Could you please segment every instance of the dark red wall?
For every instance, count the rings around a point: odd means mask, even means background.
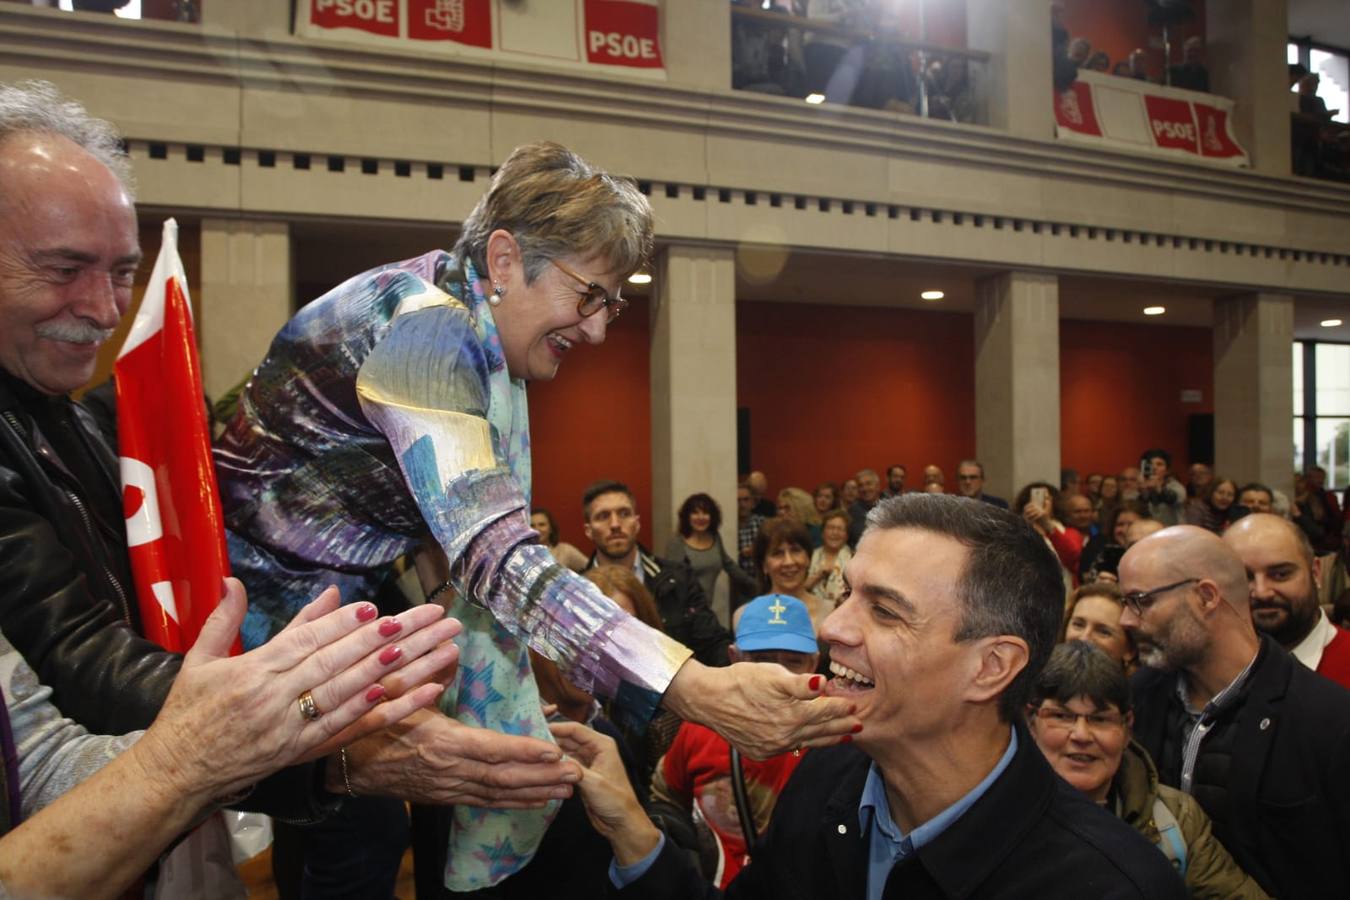
[[[1107,52],[1113,66],[1125,60],[1133,49],[1141,47],[1148,52],[1150,74],[1154,80],[1161,80],[1163,68],[1163,53],[1161,47],[1161,29],[1148,24],[1148,6],[1144,0],[1064,0],[1060,21],[1073,37],[1085,37],[1095,49]],[[1180,63],[1181,46],[1185,39],[1194,34],[1205,35],[1205,1],[1195,0],[1193,7],[1197,15],[1192,23],[1174,28],[1171,35],[1174,63]],[[1158,47],[1150,46],[1156,40]]]
[[[534,505],[549,508],[557,519],[562,538],[589,553],[592,548],[582,532],[581,496],[586,486],[599,478],[613,478],[627,483],[635,494],[644,526],[642,541],[650,547],[651,473],[648,310],[646,301],[637,297],[625,314],[609,326],[606,342],[599,347],[579,346],[570,351],[554,381],[532,383],[528,389],[531,426]],[[659,531],[661,541],[667,530]]]
[[[821,480],[840,481],[865,466],[882,472],[897,461],[907,466],[911,486],[917,483],[921,466],[936,462],[950,475],[958,460],[974,452],[974,372],[972,322],[970,315],[890,309],[835,308],[794,304],[746,303],[737,306],[737,406],[750,408],[752,467],[766,472],[772,492],[790,484],[810,490]]]
[[[841,480],[865,465],[879,470],[896,461],[908,465],[910,487],[917,486],[921,466],[935,462],[946,471],[950,490],[956,462],[975,451],[973,325],[969,314],[744,302],[737,307],[737,404],[750,410],[751,465],[767,473],[772,491],[791,484],[811,490],[820,480]],[[1116,471],[1135,462],[1142,449],[1157,444],[1171,450],[1178,470],[1187,466],[1188,416],[1213,411],[1212,339],[1210,329],[1075,321],[1060,322],[1062,464],[1083,472]],[[645,303],[640,301],[613,326],[603,347],[579,347],[564,363],[556,380],[529,386],[536,504],[554,511],[564,538],[589,551],[581,529],[580,496],[587,484],[600,477],[616,477],[634,488],[644,520],[644,538],[652,537],[648,316]],[[1183,389],[1200,390],[1201,403],[1182,403]]]
[[[1213,412],[1212,334],[1210,329],[1065,320],[1060,322],[1061,362],[1061,440],[1063,465],[1082,472],[1115,472],[1137,463],[1141,451],[1157,445],[1172,452],[1174,470],[1183,472],[1189,464],[1187,423],[1189,415]],[[1200,390],[1201,403],[1182,403],[1180,397],[1182,389]]]

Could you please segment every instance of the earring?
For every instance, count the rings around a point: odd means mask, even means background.
[[[499,284],[494,281],[492,291],[487,299],[490,304],[495,307],[500,304],[506,292]]]

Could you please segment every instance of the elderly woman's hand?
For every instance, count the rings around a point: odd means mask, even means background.
[[[795,675],[775,664],[746,662],[718,668],[707,667],[691,659],[682,666],[663,698],[664,705],[679,716],[711,728],[746,755],[759,760],[796,748],[826,746],[848,740],[862,729],[862,722],[853,715],[854,706],[845,699],[821,697],[825,677],[818,675]]]
[[[458,656],[452,640],[461,627],[436,604],[421,605],[396,617],[381,618],[372,603],[358,603],[340,608],[337,589],[329,588],[299,613],[290,625],[265,645],[233,659],[228,654],[247,606],[242,584],[227,578],[227,592],[187,656],[159,716],[139,742],[137,756],[146,762],[151,775],[182,796],[213,799],[238,791],[274,770],[328,752],[335,738],[346,742],[398,721],[435,700],[444,686],[433,683],[411,688],[392,700],[379,682],[397,668],[404,684],[416,684],[444,671]]]

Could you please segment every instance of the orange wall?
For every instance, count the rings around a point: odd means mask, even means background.
[[[1163,57],[1160,28],[1149,28],[1147,17],[1148,5],[1142,0],[1062,0],[1061,22],[1072,37],[1085,37],[1098,50],[1106,52],[1110,58],[1112,66],[1125,60],[1133,49],[1141,47],[1148,51],[1150,75],[1156,80],[1162,79]],[[1180,63],[1181,43],[1192,34],[1205,35],[1205,0],[1194,0],[1196,16],[1192,23],[1172,29],[1173,63]],[[1151,46],[1151,39],[1157,43],[1156,47]]]
[[[917,486],[921,466],[934,462],[945,470],[952,490],[955,463],[974,452],[974,369],[972,323],[969,314],[855,308],[835,309],[800,304],[742,303],[737,308],[737,405],[750,409],[752,466],[766,471],[772,492],[790,484],[810,489],[821,480],[841,480],[865,465],[879,470],[896,461],[908,465],[910,487]],[[1062,459],[1082,472],[1115,471],[1133,463],[1145,447],[1158,444],[1172,451],[1177,468],[1187,466],[1187,416],[1213,411],[1212,338],[1209,329],[1061,321]],[[646,302],[640,299],[611,329],[603,347],[578,347],[563,364],[558,379],[529,386],[536,505],[548,506],[558,518],[563,538],[590,552],[581,529],[580,496],[586,485],[600,477],[616,477],[633,487],[644,519],[644,543],[666,532],[651,521],[649,335]],[[1200,389],[1203,402],[1186,405],[1179,400],[1181,389]]]
[[[910,487],[918,483],[921,466],[936,462],[951,478],[956,462],[974,451],[974,345],[970,315],[889,309],[831,308],[796,304],[744,303],[737,306],[737,406],[750,408],[751,464],[766,473],[772,493],[790,484],[810,490],[822,480],[841,481],[864,466],[883,471],[896,462],[907,465]]]
[[[1091,472],[1115,472],[1137,463],[1141,451],[1157,445],[1172,453],[1174,470],[1183,473],[1191,461],[1187,453],[1189,415],[1213,412],[1212,333],[1210,329],[1061,320],[1061,435],[1063,464],[1085,475]],[[1180,393],[1184,389],[1201,390],[1201,403],[1181,403]]]
[[[589,553],[593,548],[582,532],[581,496],[587,485],[604,477],[626,482],[634,492],[643,521],[642,542],[649,547],[655,533],[660,544],[669,529],[654,529],[651,521],[651,464],[648,311],[646,300],[636,297],[627,311],[609,327],[605,344],[599,347],[579,346],[570,351],[554,381],[532,383],[528,389],[532,446],[533,505],[547,507],[558,521],[561,537]]]

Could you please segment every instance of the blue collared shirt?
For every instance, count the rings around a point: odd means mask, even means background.
[[[938,837],[980,799],[1009,766],[1018,746],[1017,730],[1011,729],[1011,738],[1007,750],[987,776],[968,793],[934,817],[916,828],[908,835],[904,835],[891,817],[884,779],[876,763],[871,765],[859,805],[859,826],[869,839],[869,851],[866,900],[881,900],[889,872],[899,863],[920,848]]]

